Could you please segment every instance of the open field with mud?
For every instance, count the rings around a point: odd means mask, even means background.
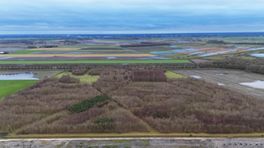
[[[217,85],[219,85],[223,87],[226,87],[231,89],[245,94],[255,96],[264,99],[264,87],[262,83],[262,89],[260,88],[255,88],[248,86],[242,85],[243,83],[247,83],[260,81],[264,81],[264,75],[251,73],[246,72],[237,70],[214,69],[213,69],[211,70],[177,70],[177,72],[185,75],[198,78],[204,80],[208,82],[211,82]]]

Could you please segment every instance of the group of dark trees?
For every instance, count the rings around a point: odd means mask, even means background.
[[[160,42],[139,42],[141,43],[130,44],[120,45],[120,47],[142,47],[157,46],[167,46],[172,45],[170,43]]]
[[[236,69],[250,72],[264,74],[264,59],[247,59],[232,57],[226,57],[225,59],[219,60],[213,62],[203,63],[199,64],[199,67],[204,68],[219,68],[232,69]]]

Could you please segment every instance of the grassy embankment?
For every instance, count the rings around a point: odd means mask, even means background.
[[[182,63],[188,63],[191,61],[187,60],[56,60],[38,61],[18,61],[20,60],[14,61],[7,61],[2,60],[1,59],[0,64],[165,64]]]
[[[150,137],[181,137],[200,138],[257,138],[264,137],[264,133],[251,133],[231,134],[216,134],[198,133],[89,133],[85,134],[38,134],[18,135],[9,135],[4,138],[11,139],[17,139],[23,138],[21,139],[28,138],[125,138],[131,138]]]
[[[36,83],[38,81],[32,80],[1,80],[0,83],[0,101],[5,97],[12,94],[29,87]]]
[[[166,71],[165,76],[166,74],[167,79],[176,79],[187,78],[187,77],[181,74],[176,73],[172,71]]]

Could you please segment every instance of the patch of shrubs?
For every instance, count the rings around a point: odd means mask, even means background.
[[[165,82],[167,80],[166,76],[164,72],[164,70],[160,69],[155,69],[151,70],[134,70],[132,73],[132,81],[137,81],[154,82]]]
[[[64,83],[80,83],[80,80],[69,76],[70,75],[66,75],[62,76],[59,80],[59,82]]]
[[[207,68],[218,68],[235,69],[242,70],[250,72],[264,74],[264,67],[263,65],[264,59],[244,59],[237,57],[227,57],[221,60],[217,60],[213,62],[202,63],[198,65],[200,66],[198,67]]]
[[[104,130],[108,130],[113,128],[114,127],[113,124],[114,120],[112,118],[102,117],[97,119],[93,122],[98,126],[99,129]]]
[[[105,70],[102,68],[92,68],[94,69],[90,69],[88,72],[89,75],[99,75]]]
[[[104,102],[110,99],[109,97],[104,95],[99,95],[101,96],[97,96],[91,99],[82,101],[76,104],[71,106],[70,108],[69,106],[69,110],[74,113],[78,113],[83,112],[95,106],[95,105],[99,105],[99,104]]]
[[[86,69],[88,68],[73,68],[71,71],[73,75],[77,75],[78,76],[86,74],[88,70]]]

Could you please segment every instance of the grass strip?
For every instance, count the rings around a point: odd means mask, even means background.
[[[34,80],[0,80],[0,102],[5,97],[15,93],[19,91],[29,87],[36,83],[38,81]]]
[[[37,138],[136,138],[147,137],[145,138],[152,137],[159,137],[171,138],[178,137],[183,138],[187,137],[192,138],[260,138],[264,137],[264,133],[255,133],[227,134],[218,134],[198,133],[138,133],[134,132],[136,133],[97,133],[77,134],[37,134],[17,135],[9,135],[4,138],[10,139],[14,139]]]
[[[165,74],[168,80],[169,79],[180,79],[185,78],[187,77],[181,74],[176,73],[172,71],[166,71]]]
[[[74,78],[79,79],[81,83],[88,84],[92,84],[96,82],[98,80],[100,76],[94,76],[86,74],[78,76],[77,75],[73,75],[71,72],[64,72],[62,73],[61,73],[57,75],[56,74],[56,78],[60,78],[64,76],[68,76],[67,75]]]
[[[19,60],[0,60],[0,64],[27,64],[31,65],[38,64],[167,64],[184,63],[190,63],[190,61],[188,60],[56,60],[38,61],[37,61]]]

